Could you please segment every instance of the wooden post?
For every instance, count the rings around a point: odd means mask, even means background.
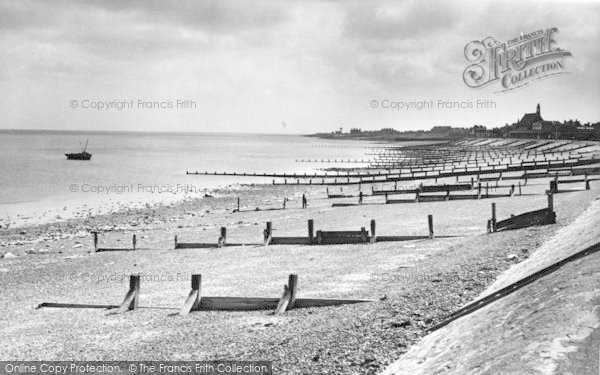
[[[272,237],[272,222],[267,222],[266,224],[266,228],[264,232],[264,243],[266,247],[269,244]]]
[[[137,244],[136,238],[136,234],[133,234],[132,240],[133,250],[136,250],[136,242]]]
[[[495,232],[496,232],[496,203],[493,203],[491,204],[492,210],[491,227],[492,231]]]
[[[174,248],[177,249],[178,247],[178,239],[176,234],[174,237]]]
[[[97,251],[98,247],[98,233],[96,232],[92,232],[93,234],[93,239],[94,251]]]
[[[558,191],[558,185],[556,180],[552,180],[550,181],[550,185],[549,192],[552,194],[557,193]]]
[[[289,309],[293,308],[295,303],[297,291],[297,287],[298,275],[296,274],[290,274],[288,278],[288,288],[290,292],[290,301],[288,305],[287,309]]]
[[[237,212],[240,212],[240,199],[241,198],[237,197]]]
[[[130,288],[123,301],[115,313],[117,314],[122,313],[129,310],[133,310],[137,308],[139,304],[140,282],[140,275],[130,275]]]
[[[327,196],[329,199],[329,190],[327,186],[326,189]]]
[[[434,239],[433,219],[433,215],[429,214],[431,215],[428,215],[428,221],[429,233],[429,237],[430,239]]]
[[[555,224],[556,222],[556,215],[554,211],[553,198],[553,194],[549,193],[548,196],[548,204],[546,220],[546,224]]]
[[[513,184],[512,183],[509,195],[510,196],[512,197],[514,194],[515,185]]]
[[[312,244],[313,244],[314,238],[314,223],[313,219],[309,219],[308,222],[308,233],[309,243]]]
[[[420,192],[420,188],[417,188],[415,191],[415,202],[417,203],[419,202]]]
[[[376,222],[373,218],[370,223],[370,227],[371,235],[370,240],[371,244],[374,244],[376,241]]]
[[[362,243],[366,243],[367,241],[367,233],[365,227],[361,227],[361,239]]]
[[[218,247],[225,247],[226,245],[226,227],[221,227],[220,230],[220,237],[218,241]]]
[[[193,274],[191,277],[191,290],[184,304],[179,313],[180,317],[186,315],[190,312],[197,309],[199,306],[201,298],[201,274]]]
[[[297,274],[290,274],[288,280],[288,285],[284,285],[284,292],[278,303],[278,304],[273,313],[275,315],[281,314],[287,310],[292,308],[295,302],[295,298],[297,287]]]
[[[585,184],[585,188],[586,190],[590,190],[590,183],[588,179],[588,176],[587,171],[584,176]]]
[[[489,184],[490,183],[486,182],[486,198],[490,197],[489,196]]]
[[[521,184],[519,180],[518,185],[518,189],[519,195],[522,195]]]

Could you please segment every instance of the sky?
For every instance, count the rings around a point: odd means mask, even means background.
[[[477,124],[493,127],[513,122],[540,103],[544,120],[578,119],[583,122],[600,122],[600,1],[445,1],[226,1],[152,1],[0,0],[0,129],[68,129],[75,130],[294,133],[326,132],[340,128],[419,130],[441,125],[466,126]],[[471,63],[464,57],[467,43],[492,37],[501,43],[530,32],[556,27],[555,45],[573,54],[564,59],[566,73],[537,80],[521,88],[500,93],[498,82],[476,88],[466,86],[462,74]],[[434,101],[430,108],[389,108],[392,103]],[[459,108],[478,101],[491,104],[489,108]]]

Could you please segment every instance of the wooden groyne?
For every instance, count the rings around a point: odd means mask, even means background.
[[[376,300],[354,299],[307,298],[298,298],[298,274],[290,274],[288,278],[288,284],[284,286],[284,292],[281,298],[256,297],[202,296],[201,291],[202,276],[198,274],[191,274],[191,290],[179,311],[178,315],[184,316],[194,311],[238,311],[271,310],[276,315],[295,308],[321,307],[360,303],[377,302]],[[75,303],[67,303],[45,302],[38,305],[36,309],[45,308],[92,308],[115,309],[109,314],[121,314],[128,311],[133,311],[143,308],[154,308],[150,306],[140,306],[141,290],[141,279],[139,274],[130,275],[130,285],[129,289],[120,305]]]
[[[449,170],[432,167],[409,169],[405,171],[380,170],[376,173],[355,171],[316,174],[280,173],[261,173],[216,172],[192,172],[186,171],[186,175],[202,175],[248,177],[259,177],[284,179],[283,183],[274,181],[273,184],[297,185],[336,185],[396,181],[400,181],[477,175],[501,172],[513,172],[546,169],[550,171],[558,169],[573,171],[572,175],[577,174],[575,167],[600,163],[600,158],[596,159],[562,160],[540,162],[523,162],[519,164],[502,164],[483,167],[472,167],[468,166],[453,168]],[[590,174],[600,173],[600,170],[593,169],[586,171]]]

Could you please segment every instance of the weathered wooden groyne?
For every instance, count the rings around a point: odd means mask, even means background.
[[[505,177],[522,179],[548,177],[554,173],[565,176],[574,176],[584,174],[600,174],[600,168],[580,168],[600,163],[600,152],[594,143],[577,144],[566,141],[534,141],[485,139],[487,140],[467,140],[438,145],[399,147],[386,147],[373,154],[375,158],[367,160],[363,159],[301,159],[296,161],[303,162],[343,163],[366,164],[360,167],[338,168],[334,171],[329,171],[310,173],[282,173],[278,172],[262,173],[203,171],[185,172],[189,175],[205,175],[273,178],[272,183],[276,185],[349,185],[431,179],[439,179],[451,177],[474,176],[479,180],[485,175],[497,173],[524,172],[520,175]]]

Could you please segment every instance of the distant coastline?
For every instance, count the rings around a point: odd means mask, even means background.
[[[305,135],[305,137],[310,137],[323,139],[344,140],[352,140],[375,141],[396,142],[400,141],[405,142],[434,141],[450,141],[459,139],[463,137],[451,137],[431,135],[419,136],[407,136],[383,134],[358,134],[346,133],[342,134],[332,133],[317,133],[313,134]]]

